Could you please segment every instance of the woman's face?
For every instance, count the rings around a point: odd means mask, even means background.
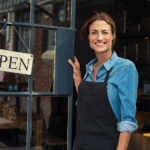
[[[112,34],[111,27],[111,26],[104,21],[102,20],[97,20],[93,22],[89,27],[89,33],[88,37],[90,46],[96,53],[105,53],[103,52],[111,51],[112,44],[112,40],[115,38],[115,34]]]

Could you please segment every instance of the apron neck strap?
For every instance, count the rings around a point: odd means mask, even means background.
[[[109,72],[108,70],[105,78],[105,81],[103,82],[107,82],[109,75],[109,74],[111,70],[110,68]]]

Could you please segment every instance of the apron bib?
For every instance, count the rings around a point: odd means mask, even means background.
[[[116,150],[118,142],[119,137],[119,133],[117,129],[117,120],[113,111],[110,105],[107,94],[107,82],[109,74],[109,71],[108,71],[104,82],[94,82],[82,81],[79,86],[78,95],[77,114],[76,131],[76,135],[73,147],[73,150]]]

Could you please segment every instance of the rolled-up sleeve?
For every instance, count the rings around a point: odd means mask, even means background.
[[[136,69],[133,63],[129,63],[131,64],[126,65],[123,69],[120,76],[118,76],[119,80],[118,81],[119,83],[117,84],[121,86],[118,86],[119,97],[120,111],[120,117],[121,119],[119,123],[118,121],[118,131],[123,132],[132,132],[136,130],[137,128],[137,122],[135,118],[136,110],[137,91],[138,85],[138,74]]]
[[[120,121],[122,122],[118,123],[118,131],[123,132],[132,132],[136,130],[138,126],[137,127],[137,123],[129,122],[131,121]]]

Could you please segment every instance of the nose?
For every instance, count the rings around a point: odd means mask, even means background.
[[[103,38],[103,36],[100,32],[97,37],[98,40],[102,40]]]

